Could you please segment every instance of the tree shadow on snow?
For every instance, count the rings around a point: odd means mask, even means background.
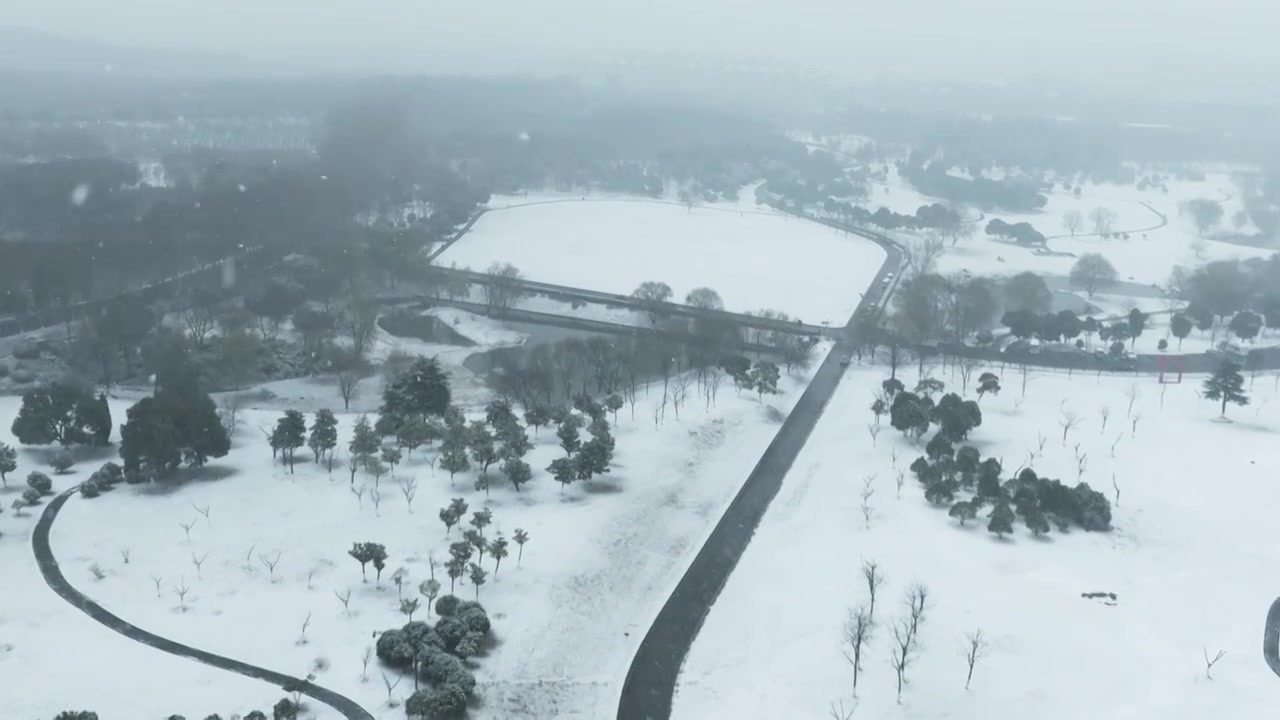
[[[220,481],[237,474],[239,470],[231,466],[219,465],[208,465],[201,468],[183,468],[169,475],[150,483],[137,486],[141,495],[164,496],[174,493],[182,487],[189,484]]]
[[[593,479],[583,483],[583,491],[588,494],[594,495],[611,494],[621,493],[623,489],[620,478],[611,475],[606,479]]]

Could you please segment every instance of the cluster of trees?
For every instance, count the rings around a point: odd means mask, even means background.
[[[167,475],[184,463],[191,467],[202,467],[208,459],[225,456],[230,448],[230,431],[224,424],[211,398],[200,387],[194,369],[187,367],[171,375],[157,376],[156,391],[151,397],[143,398],[127,410],[127,422],[120,426],[120,454],[126,472],[135,471],[150,479]]]
[[[1077,339],[1082,333],[1089,342],[1096,333],[1101,341],[1109,344],[1108,348],[1112,354],[1119,355],[1125,350],[1124,341],[1129,340],[1131,347],[1147,326],[1148,315],[1135,307],[1128,315],[1109,324],[1094,317],[1080,318],[1074,311],[1064,310],[1054,313],[1035,313],[1023,310],[1008,311],[1002,316],[1001,323],[1009,328],[1010,333],[1020,339],[1036,338],[1044,342],[1058,342],[1075,340],[1077,348],[1083,348],[1086,341]]]
[[[888,378],[882,385],[882,391],[873,403],[871,408],[878,424],[881,415],[888,414],[891,426],[908,436],[917,440],[924,436],[935,424],[938,429],[937,436],[951,443],[963,441],[972,430],[982,425],[982,414],[976,401],[963,399],[955,393],[946,393],[935,403],[932,396],[945,390],[945,383],[934,378],[924,378],[917,385],[914,392],[906,391],[901,381],[895,378]]]
[[[33,389],[24,394],[19,412],[11,427],[12,433],[19,442],[30,445],[46,445],[58,442],[61,446],[84,445],[101,447],[109,444],[112,428],[112,421],[106,397],[102,394],[95,395],[87,388],[67,382],[54,382],[44,386]]]
[[[1243,339],[1251,339],[1259,334],[1264,326],[1268,328],[1280,328],[1280,254],[1275,254],[1265,260],[1209,262],[1191,271],[1176,266],[1164,288],[1165,295],[1172,301],[1180,301],[1186,305],[1170,319],[1175,331],[1183,329],[1185,334],[1193,326],[1204,331],[1214,330],[1223,319],[1230,318],[1230,331]]]
[[[286,697],[277,702],[273,707],[271,717],[259,710],[251,711],[242,716],[237,715],[232,716],[244,720],[297,720],[302,708],[297,700]],[[91,711],[64,711],[56,715],[53,720],[99,720],[98,714]],[[216,713],[206,716],[203,720],[223,720],[221,715]],[[187,720],[184,716],[175,714],[166,717],[165,720]]]
[[[988,236],[1003,238],[1024,245],[1034,245],[1043,246],[1047,238],[1026,221],[1010,224],[996,217],[987,223],[985,231]]]
[[[961,341],[971,334],[990,327],[1000,303],[997,286],[988,278],[960,275],[946,276],[927,272],[912,276],[902,283],[893,297],[897,312],[894,319],[896,334],[913,345],[922,345],[946,338]]]
[[[400,628],[386,630],[379,634],[376,644],[376,656],[388,667],[409,671],[414,675],[415,691],[405,702],[405,711],[410,719],[460,718],[465,715],[468,699],[475,694],[476,681],[469,664],[476,655],[490,644],[491,623],[484,609],[479,603],[466,601],[449,594],[435,599],[434,608],[438,619],[434,625],[421,621],[411,621]]]
[[[1018,213],[1035,211],[1044,207],[1047,200],[1036,183],[1012,178],[994,180],[979,176],[968,179],[949,174],[945,162],[929,162],[922,158],[920,152],[913,151],[912,156],[904,162],[898,163],[898,173],[924,195],[946,199],[952,202],[980,208],[985,211],[1001,210]]]
[[[1111,506],[1106,497],[1082,482],[1071,488],[1054,479],[1040,477],[1030,468],[1023,468],[1014,478],[1001,482],[1002,465],[997,458],[982,458],[977,449],[970,445],[956,446],[940,432],[927,444],[925,454],[911,464],[910,469],[924,487],[926,500],[935,505],[949,507],[949,516],[963,524],[976,518],[986,506],[992,507],[988,517],[988,530],[1001,537],[1013,532],[1013,524],[1018,517],[1035,536],[1049,533],[1051,521],[1063,533],[1072,523],[1087,531],[1106,531],[1111,529]],[[955,499],[963,491],[973,492],[968,499]]]
[[[849,225],[872,226],[885,230],[933,230],[955,242],[972,237],[972,227],[966,224],[959,210],[936,203],[921,206],[911,215],[896,213],[883,206],[873,212],[864,207],[829,198],[820,205],[823,211]]]

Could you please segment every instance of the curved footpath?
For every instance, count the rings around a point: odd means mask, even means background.
[[[844,374],[840,359],[853,353],[849,330],[853,325],[853,317],[750,474],[647,631],[633,659],[622,688],[617,717],[621,720],[661,720],[669,718],[680,669],[702,624],[745,549],[790,468]],[[863,312],[869,302],[882,302],[891,291],[893,283],[882,283],[888,272],[897,272],[902,265],[902,249],[886,237],[826,221],[817,222],[858,234],[882,246],[888,257],[855,312]]]
[[[52,500],[44,509],[33,532],[32,547],[42,575],[50,588],[70,604],[101,624],[133,640],[170,654],[200,662],[210,666],[274,684],[289,692],[296,691],[330,707],[350,720],[374,720],[372,715],[348,698],[304,680],[197,649],[147,632],[119,618],[74,588],[65,578],[52,552],[49,540],[51,527],[63,505],[78,490],[78,486],[65,491]]]

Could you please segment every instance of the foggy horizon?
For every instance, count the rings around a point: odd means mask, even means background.
[[[1173,3],[1136,0],[1117,7],[1099,0],[1088,0],[1052,9],[1006,0],[982,0],[964,5],[918,0],[880,5],[804,0],[793,2],[704,3],[693,7],[667,0],[630,8],[568,0],[505,6],[492,4],[420,5],[398,2],[359,8],[283,1],[264,6],[239,0],[209,6],[201,3],[140,1],[107,6],[85,0],[57,0],[10,9],[4,21],[7,27],[141,49],[211,51],[238,56],[268,73],[498,74],[573,73],[592,70],[590,65],[630,54],[699,54],[726,61],[778,63],[814,71],[841,81],[896,77],[929,80],[999,82],[1037,75],[1113,89],[1131,83],[1137,89],[1164,91],[1185,82],[1193,92],[1212,77],[1214,86],[1250,85],[1251,69],[1261,76],[1280,62],[1265,22],[1239,23],[1240,17],[1262,17],[1267,7],[1257,0],[1241,0],[1229,14],[1208,0],[1181,0]]]

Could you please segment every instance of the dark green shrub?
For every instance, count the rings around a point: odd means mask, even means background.
[[[49,494],[52,490],[52,482],[48,476],[38,471],[34,471],[28,475],[27,484],[33,489],[37,491],[41,494]]]
[[[375,644],[377,658],[394,667],[406,668],[412,665],[416,650],[402,630],[393,629],[382,632]]]
[[[80,494],[86,498],[96,498],[100,493],[100,487],[98,481],[92,478],[82,483],[79,487]]]
[[[460,611],[457,616],[466,626],[469,631],[478,633],[483,637],[488,635],[491,629],[491,624],[483,608],[476,605]]]
[[[434,629],[443,642],[446,650],[452,651],[457,645],[469,630],[467,625],[461,620],[455,617],[444,617],[439,620]]]
[[[437,599],[435,605],[435,613],[442,618],[448,617],[454,615],[459,605],[462,601],[454,595],[444,595]]]

